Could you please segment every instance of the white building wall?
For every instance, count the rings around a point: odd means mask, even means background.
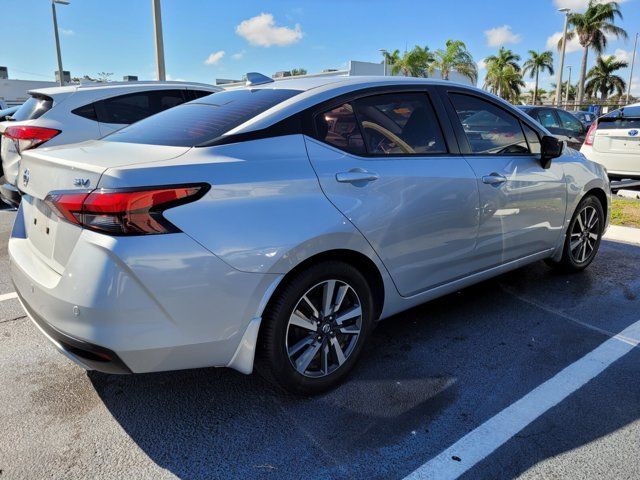
[[[0,79],[0,100],[3,100],[9,106],[20,104],[27,100],[29,96],[28,91],[37,89],[57,86],[57,82],[49,81],[17,80],[18,79]]]

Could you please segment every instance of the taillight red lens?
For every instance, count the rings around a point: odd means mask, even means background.
[[[24,151],[39,146],[61,133],[60,130],[42,127],[26,126],[10,126],[4,131],[4,136],[12,140],[16,143],[16,148],[18,152]]]
[[[56,214],[67,221],[98,232],[114,235],[138,235],[172,233],[180,230],[163,217],[162,213],[167,209],[197,200],[205,194],[210,186],[204,184],[194,185],[163,187],[140,190],[97,190],[90,192],[53,192],[44,200]]]
[[[584,143],[585,145],[592,146],[593,144],[597,128],[597,121],[594,121],[591,125],[586,135]]]

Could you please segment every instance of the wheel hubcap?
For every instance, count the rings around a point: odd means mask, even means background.
[[[286,335],[286,349],[289,360],[295,369],[301,374],[308,377],[322,377],[330,374],[343,365],[355,349],[362,326],[362,307],[358,296],[353,288],[345,282],[333,279],[319,283],[307,291],[298,301],[289,319]]]
[[[594,252],[599,236],[600,227],[598,214],[595,208],[591,206],[587,206],[578,214],[571,230],[570,243],[569,249],[573,259],[578,263],[583,263],[590,259]]]

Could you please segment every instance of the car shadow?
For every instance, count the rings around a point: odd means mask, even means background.
[[[401,478],[609,338],[570,319],[597,319],[607,311],[607,301],[621,312],[611,328],[616,333],[637,320],[637,296],[640,292],[637,270],[640,249],[604,242],[601,254],[591,268],[582,274],[569,276],[556,274],[540,262],[402,313],[377,325],[363,357],[346,383],[326,394],[312,398],[291,396],[275,388],[256,375],[246,376],[227,369],[204,369],[117,377],[89,371],[89,379],[112,415],[131,438],[154,462],[180,478]],[[627,387],[626,402],[612,412],[606,401],[584,401],[581,390],[536,421],[467,475],[516,476],[545,458],[582,446],[637,420],[639,387]],[[576,397],[580,408],[590,412],[588,429],[579,421],[580,411],[571,412],[577,423],[570,431],[534,442],[539,424],[564,426],[563,408]],[[632,295],[619,294],[621,281]],[[587,387],[602,388],[599,377]],[[612,274],[610,262],[618,262],[618,271]],[[605,385],[615,394],[615,385]],[[503,461],[501,452],[509,452]]]

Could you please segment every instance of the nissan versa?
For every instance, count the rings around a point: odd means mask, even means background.
[[[274,82],[258,74],[249,74],[246,87],[220,92],[154,115],[97,141],[24,151],[16,183],[24,195],[9,244],[12,277],[22,304],[35,324],[61,351],[85,368],[114,373],[150,372],[211,366],[230,367],[247,374],[257,365],[272,380],[295,392],[316,393],[336,385],[352,370],[377,320],[501,273],[540,260],[566,271],[581,271],[593,261],[610,215],[610,188],[604,169],[554,138],[534,120],[498,98],[480,90],[442,81],[391,77],[333,77]]]

